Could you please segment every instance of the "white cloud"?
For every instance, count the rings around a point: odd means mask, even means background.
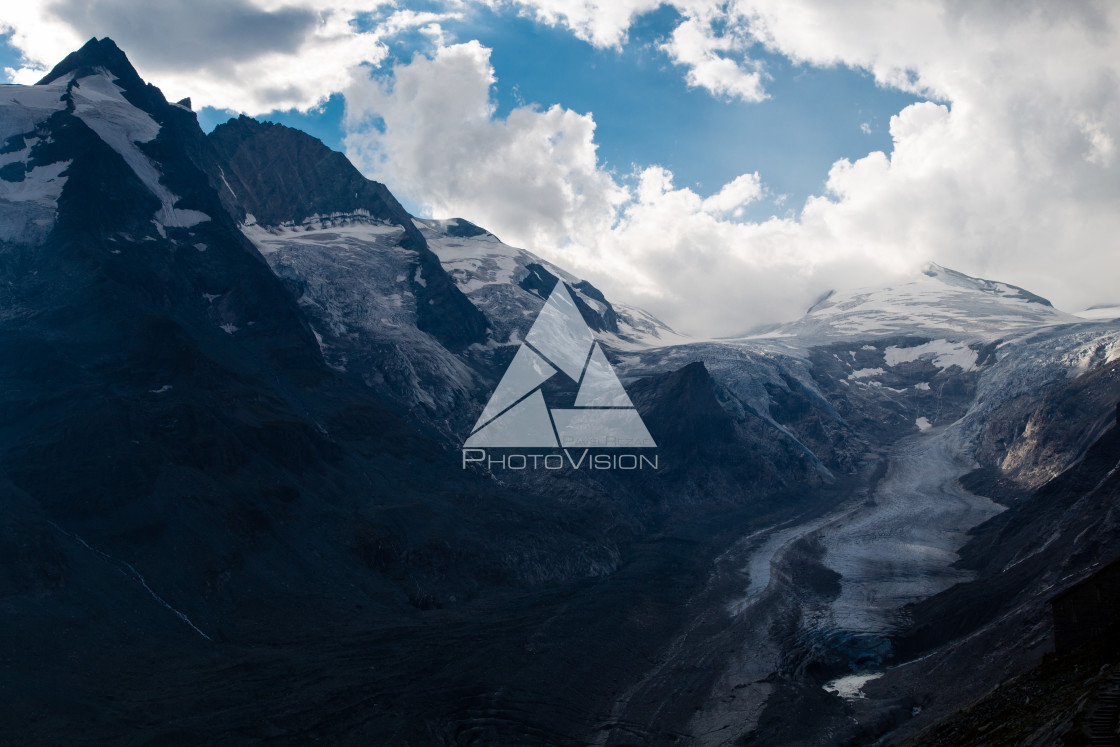
[[[682,17],[660,48],[675,64],[685,68],[685,78],[689,85],[707,90],[714,95],[756,102],[766,98],[763,82],[765,78],[761,65],[750,58],[747,52],[756,42],[742,13],[735,9],[735,3],[698,0],[483,0],[492,7],[511,5],[520,8],[523,13],[543,23],[567,28],[580,38],[599,48],[620,48],[627,40],[629,28],[635,19],[662,6],[673,7]]]
[[[703,200],[702,207],[704,212],[716,215],[733,215],[737,217],[741,216],[745,206],[761,197],[764,191],[759,174],[755,173],[738,176],[731,182],[723,186],[719,192]]]
[[[1115,142],[1112,137],[1107,131],[1104,124],[1098,120],[1093,120],[1086,116],[1082,116],[1079,122],[1080,128],[1087,141],[1088,149],[1084,157],[1086,161],[1104,167],[1111,166],[1116,150]]]
[[[662,0],[481,0],[493,9],[511,6],[519,8],[523,14],[549,25],[566,27],[579,38],[601,48],[620,47],[627,39],[629,29],[634,19],[663,5]]]
[[[386,182],[432,215],[468,215],[481,224],[514,236],[528,246],[557,246],[593,227],[608,229],[617,205],[626,195],[597,163],[593,118],[555,105],[545,110],[527,106],[515,109],[505,119],[496,119],[489,89],[494,80],[488,50],[475,41],[442,48],[431,58],[417,56],[410,64],[398,66],[393,79],[371,79],[362,69],[346,92],[347,154],[366,174]]]
[[[410,29],[428,30],[439,41],[440,22],[458,17],[458,13],[423,13],[394,9],[391,0],[368,3],[309,0],[182,0],[149,4],[141,9],[129,0],[55,0],[51,2],[11,3],[0,20],[0,31],[12,33],[10,43],[24,54],[24,65],[7,73],[14,83],[32,83],[92,35],[112,37],[146,78],[160,87],[171,101],[190,95],[195,106],[212,106],[252,114],[296,108],[308,110],[348,85],[350,68],[362,62],[378,64],[388,55],[385,40]],[[364,19],[370,30],[360,32],[355,24]]]
[[[762,191],[755,175],[740,176],[707,200],[688,188],[675,188],[670,174],[661,167],[650,167],[640,172],[634,198],[623,206],[611,231],[587,237],[551,254],[551,259],[577,267],[613,297],[635,300],[680,329],[695,333],[722,335],[738,333],[767,321],[799,317],[813,300],[838,283],[853,284],[859,279],[886,277],[883,267],[865,258],[857,248],[849,251],[821,250],[823,242],[811,242],[804,227],[792,220],[775,218],[759,223],[740,222],[727,215],[726,208],[738,199],[749,202]]]
[[[893,149],[833,164],[824,194],[809,199],[796,217],[751,222],[735,211],[763,194],[766,174],[745,174],[707,197],[674,185],[670,171],[646,164],[633,175],[612,174],[595,157],[593,119],[561,108],[516,110],[507,120],[495,118],[486,92],[494,77],[477,46],[467,60],[476,113],[465,128],[457,108],[446,103],[452,55],[396,68],[396,83],[363,84],[379,92],[369,108],[385,115],[386,133],[367,128],[353,133],[348,145],[376,175],[441,217],[459,214],[589,277],[617,297],[642,303],[684,329],[726,334],[762,322],[795,316],[826,288],[871,282],[912,270],[928,259],[968,272],[1021,284],[1070,309],[1118,298],[1120,215],[1115,143],[1120,135],[1120,46],[1116,33],[1120,7],[1102,4],[1017,6],[942,2],[834,4],[823,0],[748,0],[683,8],[684,22],[740,41],[708,51],[736,53],[746,74],[757,71],[739,49],[754,39],[804,65],[847,65],[870,71],[880,83],[930,95],[936,100],[909,105],[890,120]],[[589,2],[580,21],[557,15],[558,23],[583,26],[588,39],[624,39],[627,25],[610,15],[597,24]],[[536,8],[560,6],[533,0]]]
[[[687,70],[686,79],[689,85],[706,89],[714,94],[737,98],[751,102],[758,102],[767,98],[763,85],[763,78],[760,66],[745,59],[737,62],[730,54],[748,48],[752,42],[744,33],[738,33],[734,25],[721,34],[714,30],[710,21],[691,17],[683,20],[673,31],[669,41],[661,46],[677,64],[685,66]]]
[[[686,330],[728,334],[773,317],[795,317],[834,280],[873,268],[858,250],[818,256],[819,242],[798,243],[806,234],[797,222],[774,219],[761,224],[741,223],[742,209],[765,194],[759,174],[743,174],[706,198],[687,188],[675,188],[671,171],[651,165],[623,178],[608,171],[597,158],[592,117],[561,108],[518,107],[505,118],[496,117],[490,89],[495,80],[488,49],[474,42],[441,48],[432,58],[420,56],[395,68],[391,76],[369,77],[363,69],[347,92],[347,153],[359,167],[435,217],[467,217],[516,245],[525,246],[592,279],[615,298],[637,300]]]

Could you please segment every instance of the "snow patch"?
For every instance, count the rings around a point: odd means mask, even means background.
[[[869,682],[882,676],[884,672],[865,672],[845,676],[829,681],[823,685],[823,689],[846,700],[853,700],[866,698],[862,688]]]
[[[866,368],[853,371],[847,378],[851,380],[874,377],[875,376],[883,375],[886,372],[881,368]]]
[[[54,225],[57,215],[57,203],[67,178],[63,174],[72,161],[62,161],[37,167],[26,173],[22,181],[12,182],[0,179],[0,240],[21,243],[37,243],[46,237]]]
[[[1105,348],[1105,364],[1111,363],[1119,358],[1120,358],[1120,338],[1112,340]]]
[[[64,108],[65,102],[61,100],[65,93],[66,85],[52,84],[43,86],[7,85],[0,87],[0,139],[6,140],[12,136],[33,131],[39,123],[50,117],[54,113]]]
[[[932,335],[933,329],[963,338],[997,339],[1010,330],[1066,323],[1077,320],[1072,315],[1056,310],[1042,299],[1009,285],[971,277],[936,267],[929,267],[911,280],[883,288],[864,288],[836,294],[819,303],[800,320],[790,323],[760,337],[768,338],[793,333],[805,338],[836,340],[840,336]]]
[[[933,426],[930,422],[926,417],[919,417],[915,420],[915,424],[921,432],[925,432],[931,430]]]
[[[17,243],[36,244],[44,240],[54,225],[57,215],[57,201],[67,180],[63,174],[70,161],[41,165],[28,171],[25,167],[20,181],[0,180],[0,241]],[[22,149],[0,155],[0,167],[15,163],[26,163],[30,157],[31,151],[42,139],[33,135],[39,124],[66,105],[61,99],[65,92],[65,86],[57,85],[35,86],[5,85],[0,88],[0,143],[6,143],[12,138],[24,136]]]
[[[158,135],[161,126],[147,114],[130,103],[123,97],[123,90],[112,81],[108,72],[101,68],[98,73],[78,78],[72,92],[74,103],[74,113],[108,145],[115,150],[152,194],[160,200],[161,206],[155,218],[158,227],[189,227],[210,220],[210,216],[197,210],[177,209],[174,205],[181,199],[173,194],[161,183],[162,175],[150,158],[139,149],[138,144],[150,142]]]
[[[978,357],[977,352],[964,344],[942,339],[911,347],[888,347],[884,354],[887,366],[893,367],[901,363],[916,361],[920,359],[929,360],[938,368],[943,370],[957,365],[965,372],[975,370]]]
[[[328,230],[321,228],[318,223],[319,216],[311,216],[309,225],[285,223],[279,226],[263,227],[250,214],[241,227],[242,233],[251,241],[261,254],[266,256],[279,250],[295,248],[301,245],[323,246],[338,245],[340,250],[352,255],[376,246],[378,250],[395,248],[404,253],[414,255],[417,253],[395,247],[403,233],[402,227],[368,222],[355,222],[332,227]],[[406,277],[398,277],[398,282]]]

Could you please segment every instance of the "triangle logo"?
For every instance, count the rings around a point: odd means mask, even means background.
[[[483,411],[464,447],[498,448],[553,447],[657,447],[641,418],[575,303],[562,279],[556,285]],[[574,408],[548,408],[541,386],[557,374],[566,376],[578,385]]]

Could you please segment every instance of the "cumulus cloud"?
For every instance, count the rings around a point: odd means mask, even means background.
[[[370,3],[326,2],[322,0],[171,0],[139,6],[127,0],[59,0],[47,3],[12,3],[0,21],[0,30],[11,34],[10,43],[22,52],[25,64],[7,72],[14,82],[31,83],[93,35],[112,37],[148,79],[157,84],[173,100],[190,95],[194,103],[259,115],[274,110],[313,108],[347,85],[350,68],[361,63],[379,64],[387,55],[386,39],[411,28],[439,32],[439,22],[458,17],[459,12],[425,13],[396,9],[390,0]]]
[[[549,25],[566,27],[579,38],[601,48],[620,47],[627,39],[629,29],[635,18],[658,8],[663,4],[662,0],[482,0],[489,7],[498,9],[507,6],[518,7],[522,14]]]
[[[1120,124],[1120,8],[1104,3],[1035,3],[1025,7],[998,3],[925,3],[914,5],[847,4],[842,9],[825,2],[755,2],[756,34],[780,52],[812,64],[841,63],[868,69],[883,83],[931,93],[945,103],[913,104],[891,120],[893,151],[887,159],[873,154],[852,164],[838,163],[828,182],[837,203],[809,202],[801,222],[828,221],[836,235],[863,241],[881,254],[915,250],[966,271],[996,275],[1053,296],[1058,303],[1071,309],[1117,296],[1110,280],[1119,270],[1115,239],[1120,225],[1116,211],[1102,208],[1106,202],[1120,198],[1120,182],[1109,154]]]
[[[752,42],[807,66],[845,65],[870,72],[880,84],[929,96],[890,118],[891,150],[833,164],[823,193],[807,200],[795,217],[746,220],[742,208],[763,193],[766,174],[745,174],[707,197],[674,185],[671,172],[652,163],[620,175],[596,160],[593,116],[561,109],[521,108],[504,120],[496,117],[487,92],[494,79],[481,46],[398,67],[393,77],[359,83],[376,96],[350,99],[359,120],[381,115],[384,128],[356,128],[347,144],[369,169],[440,217],[462,215],[589,277],[617,296],[638,302],[688,330],[720,334],[797,315],[827,288],[877,282],[914,270],[926,260],[1026,286],[1071,309],[1117,300],[1120,179],[1115,154],[1120,127],[1120,7],[1102,3],[1009,5],[1005,3],[833,3],[822,0],[744,0],[734,3],[679,3],[682,24],[701,36],[698,55],[670,52],[695,71],[706,52],[733,60],[743,75],[760,72],[741,52]],[[597,4],[522,0],[521,4],[599,44],[623,43],[632,15],[597,15]],[[444,100],[454,92],[440,83],[453,63],[467,73],[474,102],[472,123],[459,132],[459,113]],[[706,87],[727,96],[730,90],[713,76]]]
[[[417,56],[410,64],[397,66],[393,77],[360,75],[346,91],[347,154],[364,172],[391,185],[431,215],[467,215],[530,246],[560,246],[571,236],[596,229],[609,229],[616,206],[625,198],[623,191],[597,161],[593,118],[555,105],[547,109],[520,106],[503,119],[495,118],[490,89],[495,80],[488,50],[476,41],[442,48],[431,58]]]
[[[738,8],[737,4],[702,0],[484,0],[491,8],[514,4],[523,13],[543,23],[567,28],[579,38],[601,48],[619,48],[627,41],[629,29],[636,18],[664,6],[672,7],[681,17],[660,48],[675,64],[684,68],[686,80],[690,86],[706,89],[714,95],[754,102],[766,99],[764,86],[765,74],[760,63],[750,58],[749,51],[757,42],[746,19],[747,11]]]
[[[820,243],[799,243],[804,234],[797,222],[775,219],[759,224],[741,222],[742,211],[766,192],[759,173],[742,174],[707,198],[688,188],[677,188],[671,171],[655,164],[621,175],[609,171],[597,157],[592,116],[559,107],[517,107],[504,118],[496,116],[490,90],[495,80],[488,50],[476,41],[442,48],[430,58],[421,55],[387,73],[360,74],[346,93],[347,153],[365,173],[388,184],[427,214],[439,217],[465,217],[492,230],[512,244],[523,246],[589,277],[615,297],[637,301],[681,327],[694,332],[729,334],[761,322],[796,316],[839,278],[876,270],[857,249],[830,256],[818,255]]]
[[[758,102],[767,98],[763,83],[761,66],[745,57],[738,61],[729,55],[748,48],[753,43],[743,29],[729,28],[718,34],[712,26],[713,17],[706,20],[689,16],[675,27],[669,40],[660,46],[677,64],[686,67],[686,81],[692,86],[705,89],[716,95],[726,96],[750,102]]]
[[[702,209],[709,214],[733,215],[741,218],[745,206],[761,197],[764,191],[759,174],[755,173],[738,176],[731,182],[723,186],[719,192],[703,200]]]

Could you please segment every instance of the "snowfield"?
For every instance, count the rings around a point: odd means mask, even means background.
[[[158,227],[190,227],[209,220],[210,216],[198,211],[175,208],[180,198],[171,193],[161,182],[162,175],[152,160],[139,149],[138,144],[150,142],[159,134],[160,126],[147,113],[135,107],[124,98],[122,89],[112,82],[110,73],[102,68],[94,74],[77,78],[73,93],[75,107],[74,113],[120,155],[141,181],[162,204],[154,219]]]
[[[0,241],[36,245],[44,239],[54,225],[57,213],[57,202],[66,181],[65,171],[70,161],[42,164],[30,169],[25,166],[34,148],[43,141],[33,134],[38,125],[66,106],[61,99],[66,90],[62,85],[34,86],[7,85],[0,88],[0,143],[6,151],[0,155]]]

